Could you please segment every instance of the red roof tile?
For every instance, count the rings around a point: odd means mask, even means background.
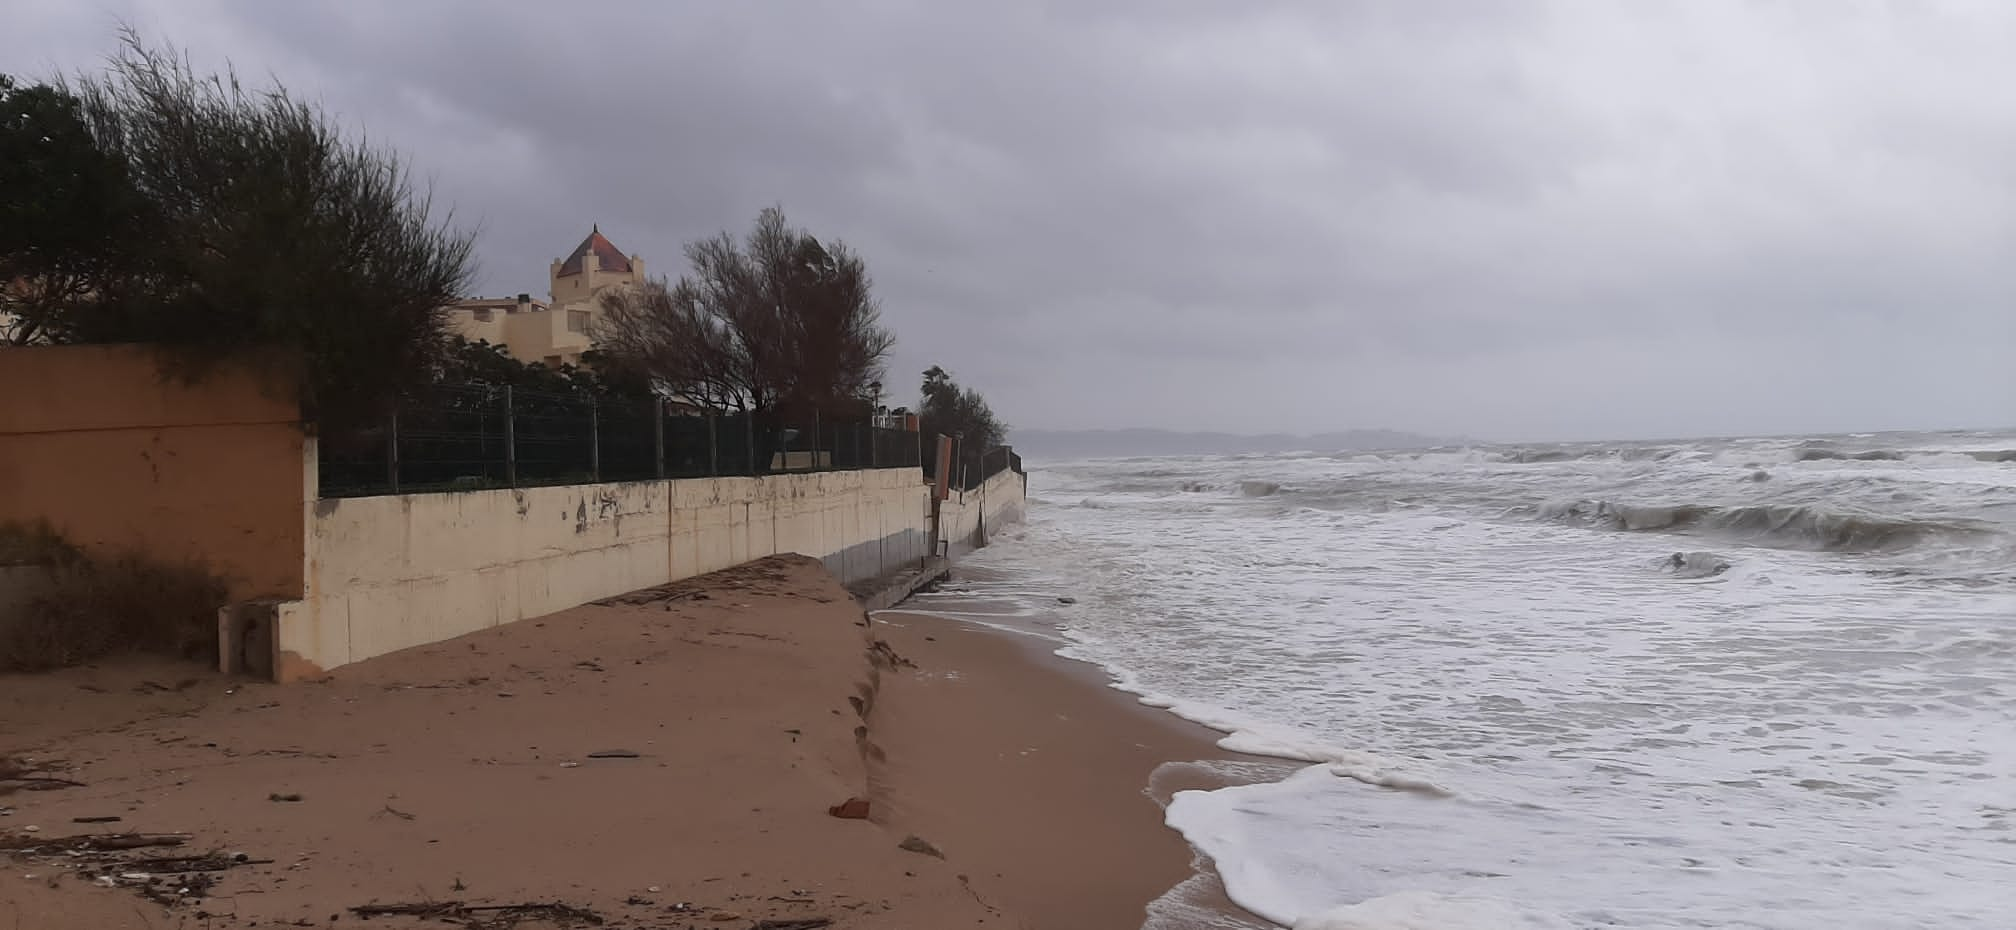
[[[626,273],[632,270],[631,262],[618,248],[599,232],[598,227],[580,244],[564,262],[557,275],[564,276],[579,274],[583,271],[584,258],[592,253],[597,259],[597,270],[604,272]]]

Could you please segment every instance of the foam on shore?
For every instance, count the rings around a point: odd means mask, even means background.
[[[1220,731],[1219,747],[1307,763],[1291,777],[1174,797],[1165,816],[1212,860],[1233,900],[1276,921],[1316,927],[1687,927],[2002,926],[2009,775],[2016,746],[1998,737],[2009,719],[2007,618],[2016,615],[2016,489],[2006,451],[2016,434],[1997,435],[1856,437],[1842,449],[1904,451],[1844,460],[1800,454],[1804,439],[1746,439],[1550,449],[1150,460],[1061,464],[1034,476],[1049,505],[963,566],[956,611],[993,597],[1022,620],[1054,613],[1069,657],[1096,662],[1145,702]],[[1609,502],[1569,512],[1542,513],[1554,501]],[[1278,486],[1272,494],[1248,494],[1250,480]]]

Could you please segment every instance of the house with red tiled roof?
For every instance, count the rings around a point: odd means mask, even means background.
[[[612,285],[641,283],[644,279],[644,260],[636,255],[626,255],[599,231],[598,224],[565,260],[556,259],[550,269],[552,303],[556,306],[590,302],[597,291]]]
[[[582,353],[592,347],[592,334],[600,309],[594,297],[607,288],[634,285],[645,281],[645,262],[639,255],[627,255],[600,232],[598,224],[565,259],[556,258],[549,267],[550,302],[533,300],[528,294],[503,299],[471,298],[450,306],[452,325],[466,338],[503,346],[510,355],[522,361],[543,363],[550,367],[580,363]]]

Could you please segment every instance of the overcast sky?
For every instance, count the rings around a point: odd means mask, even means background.
[[[534,3],[14,0],[0,34],[0,70],[34,75],[98,67],[122,19],[189,50],[199,66],[274,76],[406,154],[462,222],[480,225],[481,294],[545,293],[547,267],[594,224],[661,275],[683,271],[682,245],[782,204],[793,221],[864,253],[899,341],[889,380],[910,397],[917,370],[942,363],[1019,427],[1151,426],[1257,432],[1379,427],[1501,440],[2016,425],[2016,5],[2004,2],[1232,2],[1137,0],[1130,2]]]

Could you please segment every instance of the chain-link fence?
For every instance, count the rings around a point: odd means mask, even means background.
[[[917,432],[879,428],[866,420],[823,421],[815,417],[789,421],[750,414],[691,414],[667,412],[655,399],[613,402],[499,386],[470,385],[436,388],[426,398],[404,402],[382,425],[341,437],[323,437],[320,443],[320,491],[327,497],[673,478],[920,466],[924,449]]]

